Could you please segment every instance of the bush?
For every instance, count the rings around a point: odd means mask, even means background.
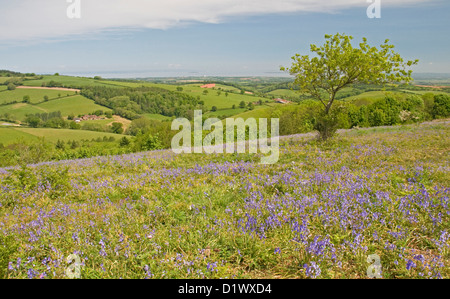
[[[316,120],[314,128],[316,130],[319,132],[319,136],[318,136],[320,140],[324,141],[334,136],[338,128],[339,120],[336,114],[330,113],[328,114],[321,114]]]
[[[130,140],[126,137],[124,135],[124,137],[120,139],[120,141],[119,145],[122,147],[126,147],[130,144]]]
[[[123,124],[118,122],[113,122],[112,124],[111,131],[116,134],[122,134],[124,130],[123,128]]]
[[[141,134],[137,136],[135,141],[134,144],[134,151],[149,151],[153,150],[162,149],[163,148],[161,143],[157,135],[152,135],[149,133],[145,134]]]
[[[450,116],[450,97],[447,95],[442,94],[434,96],[434,105],[432,109],[432,114],[433,118],[445,118]]]

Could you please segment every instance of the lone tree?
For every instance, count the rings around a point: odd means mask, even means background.
[[[418,60],[404,62],[403,58],[397,53],[393,51],[394,46],[389,44],[388,38],[379,48],[368,45],[366,38],[359,44],[359,48],[354,48],[351,43],[353,37],[338,33],[334,35],[325,35],[326,43],[322,46],[310,45],[310,51],[316,54],[311,58],[307,55],[296,54],[292,58],[293,62],[290,68],[281,67],[281,71],[288,71],[291,75],[295,75],[294,85],[298,86],[301,92],[306,92],[321,102],[324,108],[323,114],[316,125],[322,139],[326,139],[332,136],[336,130],[337,121],[333,121],[329,114],[337,93],[344,88],[356,83],[376,84],[381,85],[388,83],[402,82],[407,83],[412,81],[411,75],[412,71],[405,68],[418,64]]]

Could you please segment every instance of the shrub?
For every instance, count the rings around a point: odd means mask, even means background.
[[[450,116],[450,97],[447,95],[442,94],[434,96],[434,105],[432,109],[432,114],[433,118],[445,118]]]
[[[328,113],[330,114],[322,114],[317,118],[315,122],[314,129],[318,131],[319,135],[318,138],[323,141],[324,141],[334,136],[338,128],[339,120],[336,114],[332,113]]]

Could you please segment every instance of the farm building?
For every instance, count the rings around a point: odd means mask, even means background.
[[[290,103],[292,102],[284,99],[278,98],[273,100],[277,102],[277,103],[286,104]]]
[[[77,124],[78,123],[82,121],[93,120],[100,120],[105,118],[99,116],[93,115],[84,115],[84,116],[76,118],[74,118],[74,120]]]

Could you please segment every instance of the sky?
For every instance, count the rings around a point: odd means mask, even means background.
[[[419,64],[413,67],[414,73],[450,73],[450,40],[449,36],[450,20],[450,1],[444,0],[177,0],[0,0],[0,69],[41,74],[59,74],[82,76],[101,76],[107,78],[197,76],[284,76],[289,75],[280,71],[280,66],[290,66],[292,56],[298,53],[304,55],[309,53],[310,44],[323,45],[325,34],[343,33],[353,36],[355,45],[365,36],[370,45],[378,46],[388,39],[405,59],[419,59]],[[368,18],[368,7],[379,3],[379,10],[369,9],[373,13],[380,11],[380,18]]]

